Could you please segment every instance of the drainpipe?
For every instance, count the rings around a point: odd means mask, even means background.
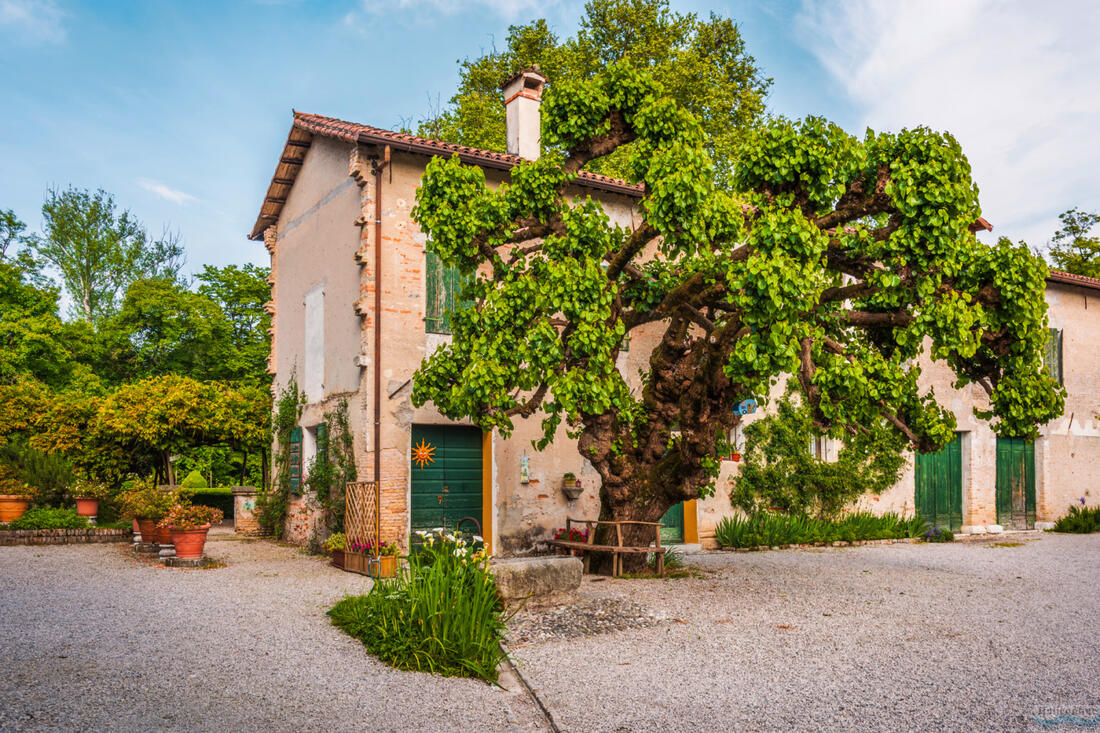
[[[372,161],[372,169],[375,179],[375,189],[374,193],[375,205],[374,237],[375,255],[374,342],[374,378],[373,383],[374,419],[373,436],[375,452],[373,475],[377,494],[380,498],[381,426],[381,361],[382,283],[382,172],[390,165],[391,149],[388,145],[384,147],[382,163],[375,157]]]

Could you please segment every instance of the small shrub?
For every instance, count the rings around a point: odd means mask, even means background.
[[[426,536],[420,551],[411,556],[407,567],[401,569],[395,579],[377,581],[368,594],[344,598],[329,611],[332,623],[360,641],[381,660],[399,669],[426,671],[446,676],[477,677],[493,683],[497,681],[497,668],[506,657],[500,646],[506,628],[495,581],[489,571],[486,555],[461,539],[441,532]]]
[[[20,530],[59,529],[77,529],[89,527],[87,518],[78,514],[72,509],[41,507],[33,507],[25,512],[22,516],[7,525],[7,529]]]
[[[1084,507],[1085,500],[1082,496],[1079,505],[1071,506],[1067,514],[1056,521],[1053,531],[1057,532],[1085,534],[1100,531],[1100,507]]]
[[[187,489],[201,489],[206,488],[207,483],[201,472],[197,470],[192,470],[180,483],[180,487]]]
[[[799,514],[785,514],[769,512],[758,512],[750,515],[723,518],[716,527],[716,537],[721,545],[727,547],[749,547],[843,541],[860,541],[919,537],[926,529],[926,522],[918,517],[908,518],[892,513],[877,515],[867,512],[855,512],[838,519],[825,519]]]
[[[328,537],[323,544],[323,548],[328,552],[331,553],[337,550],[345,550],[346,538],[345,533],[341,532],[337,532]]]
[[[670,546],[666,550],[664,557],[664,567],[666,571],[680,569],[684,567],[684,563],[680,554],[675,548]],[[656,569],[656,553],[649,557],[648,564],[650,568]]]

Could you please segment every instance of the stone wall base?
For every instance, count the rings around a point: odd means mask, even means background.
[[[0,546],[31,545],[52,545],[119,542],[130,542],[132,538],[132,530],[128,528],[122,529],[100,528],[80,529],[9,530],[0,530]]]

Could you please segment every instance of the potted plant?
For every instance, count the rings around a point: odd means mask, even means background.
[[[323,544],[323,548],[331,554],[332,558],[332,564],[340,569],[344,569],[345,565],[345,550],[346,536],[342,531],[331,535],[327,538]]]
[[[28,484],[11,476],[1,476],[0,481],[0,523],[8,523],[20,518],[30,506],[37,494],[36,489]]]
[[[202,557],[208,531],[211,525],[222,521],[223,515],[221,510],[201,505],[191,506],[177,504],[158,522],[157,527],[168,530],[178,558],[194,559]]]
[[[573,473],[569,472],[564,474],[562,484],[562,490],[569,501],[574,501],[583,493],[583,488],[578,480]]]
[[[100,482],[95,482],[85,477],[78,477],[71,490],[76,503],[76,510],[79,515],[94,518],[98,515],[98,507],[100,500],[107,498],[110,493],[107,485]]]
[[[134,479],[126,483],[118,498],[123,514],[136,520],[143,542],[148,543],[169,544],[171,535],[158,536],[157,524],[178,502],[178,497],[173,493],[158,489],[150,479]]]

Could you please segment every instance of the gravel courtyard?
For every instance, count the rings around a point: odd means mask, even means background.
[[[563,731],[825,730],[1039,730],[1034,718],[1100,715],[1100,536],[1030,535],[983,542],[694,555],[690,560],[697,577],[660,580],[586,579],[576,611],[524,615],[515,623],[512,649],[518,666]],[[324,611],[342,595],[366,590],[367,580],[329,568],[322,560],[271,543],[224,540],[207,547],[227,568],[176,571],[138,562],[118,546],[0,547],[0,730],[547,730],[546,720],[517,684],[505,691],[470,680],[445,679],[388,669],[327,623]],[[625,612],[622,631],[612,617]]]

